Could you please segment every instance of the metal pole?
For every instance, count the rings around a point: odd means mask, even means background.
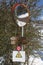
[[[24,27],[22,27],[22,38],[24,35]],[[23,50],[24,47],[22,43],[22,45],[22,52],[24,49]],[[22,62],[21,61],[21,65],[23,65],[25,64]],[[26,65],[27,65],[27,61],[26,64],[24,65]]]
[[[24,27],[22,27],[22,38],[24,35]]]
[[[24,35],[24,27],[22,27],[22,38]],[[24,65],[23,61],[22,63],[21,61],[21,65]],[[22,45],[22,52],[23,50],[23,43]]]
[[[24,35],[24,27],[22,27],[22,38]],[[22,52],[23,50],[23,44],[22,46]]]

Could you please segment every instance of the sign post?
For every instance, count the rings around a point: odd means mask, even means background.
[[[24,34],[24,27],[22,27],[22,38]]]
[[[30,13],[27,7],[25,4],[19,4],[17,3],[13,5],[12,9],[11,10],[13,14],[15,10],[16,23],[18,24],[19,27],[22,27],[22,37],[24,37],[24,27],[28,21],[29,22],[29,15],[30,15]],[[21,65],[24,65],[24,62],[25,62],[25,51],[23,51],[23,49],[24,48],[22,43],[22,49],[20,48],[20,46],[17,47],[17,51],[13,51],[12,57],[13,56],[12,60],[15,62],[16,60],[17,62],[21,62]],[[21,8],[19,11],[19,8]],[[21,52],[20,50],[22,50]],[[20,11],[21,10],[21,11]]]

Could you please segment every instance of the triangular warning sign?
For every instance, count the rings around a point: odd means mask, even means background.
[[[19,51],[16,55],[16,58],[22,58],[22,56],[20,52]]]

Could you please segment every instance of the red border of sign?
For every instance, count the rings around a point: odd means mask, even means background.
[[[24,4],[21,4],[18,3],[14,4],[11,8],[12,14],[17,6],[22,6],[26,8],[28,7]]]

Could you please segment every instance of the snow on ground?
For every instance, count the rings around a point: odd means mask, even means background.
[[[35,57],[31,55],[29,59],[29,65],[43,65],[43,59],[42,61],[40,57]]]

